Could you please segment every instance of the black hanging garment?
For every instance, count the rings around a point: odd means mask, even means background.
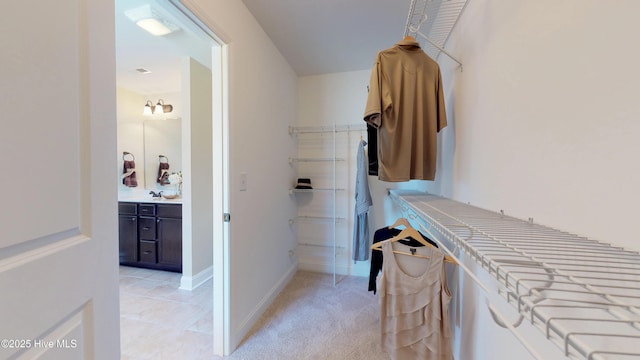
[[[375,295],[377,290],[376,281],[377,276],[382,269],[383,263],[383,255],[382,251],[375,250],[371,250],[371,256],[370,273],[368,291],[372,291]],[[373,244],[389,239],[399,234],[403,229],[385,227],[379,229],[374,233]],[[411,238],[406,240],[399,240],[399,242],[405,245],[413,247],[420,247],[425,246],[417,240]],[[420,232],[423,238],[423,239],[437,248],[437,244]]]

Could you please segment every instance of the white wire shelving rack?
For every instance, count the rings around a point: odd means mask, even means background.
[[[427,44],[422,44],[422,49],[431,57],[437,60],[438,56],[443,53],[459,64],[462,69],[462,63],[456,57],[445,50],[445,46],[449,38],[451,33],[457,24],[459,19],[467,5],[469,0],[412,0],[410,4],[406,25],[405,24],[404,36],[411,35],[419,41],[421,39],[426,40]]]
[[[433,195],[391,190],[390,196],[410,218],[419,222],[421,229],[443,244],[443,250],[451,254],[463,252],[473,259],[502,285],[500,294],[520,312],[521,319],[515,326],[524,320],[538,328],[547,339],[559,346],[567,358],[593,360],[640,359],[640,253],[534,223],[532,219],[526,221]]]
[[[340,125],[336,124],[319,126],[289,126],[289,134],[293,136],[298,136],[302,134],[317,134],[321,136],[324,134],[331,134],[331,143],[330,156],[326,157],[327,149],[316,149],[322,156],[289,157],[289,165],[304,163],[327,163],[332,165],[331,183],[329,187],[315,187],[312,189],[298,189],[292,188],[288,191],[293,195],[300,195],[317,193],[330,196],[331,198],[331,208],[327,214],[322,216],[315,216],[299,215],[294,219],[289,220],[290,225],[297,223],[323,223],[331,225],[331,235],[332,233],[331,245],[321,244],[305,241],[299,241],[298,245],[320,248],[329,248],[333,249],[332,264],[333,281],[334,287],[338,282],[338,265],[337,261],[338,255],[338,250],[346,250],[347,246],[338,242],[338,232],[337,225],[345,223],[347,219],[338,215],[337,204],[338,193],[344,193],[347,189],[343,187],[338,187],[337,170],[337,163],[347,162],[346,158],[338,157],[338,153],[336,137],[338,133],[361,132],[366,131],[366,124],[363,123],[359,124],[348,124]],[[303,177],[304,174],[297,174]]]

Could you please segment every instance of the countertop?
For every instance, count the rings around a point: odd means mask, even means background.
[[[118,193],[118,201],[121,202],[151,203],[157,203],[178,204],[182,204],[182,197],[174,199],[156,198],[152,197],[150,194],[144,193],[146,194],[134,193]]]

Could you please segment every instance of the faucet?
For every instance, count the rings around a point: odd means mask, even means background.
[[[151,194],[153,198],[160,198],[162,195],[162,191],[160,191],[157,193],[153,191],[150,191],[149,194]]]

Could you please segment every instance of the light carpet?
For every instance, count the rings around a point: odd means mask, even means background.
[[[377,296],[367,291],[368,278],[351,276],[338,278],[339,282],[334,288],[332,275],[299,271],[269,307],[235,352],[223,358],[237,360],[298,360],[303,359],[342,360],[346,359],[389,360],[387,354],[382,351],[379,342],[379,312]]]

